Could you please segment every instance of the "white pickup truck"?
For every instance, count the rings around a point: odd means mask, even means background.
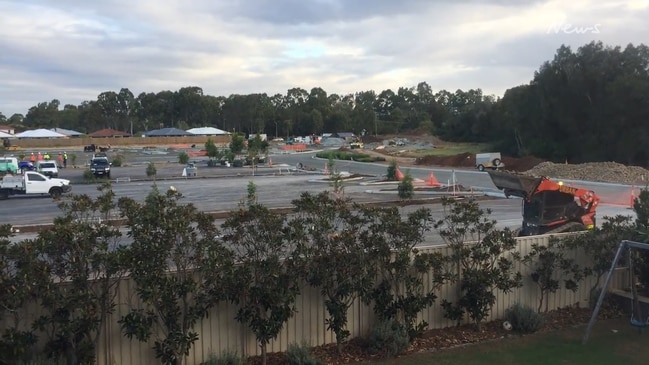
[[[64,193],[71,191],[70,181],[65,179],[53,178],[49,178],[40,173],[27,171],[22,175],[5,175],[0,182],[0,200],[8,199],[9,195],[42,195],[47,194],[54,198],[58,198]]]

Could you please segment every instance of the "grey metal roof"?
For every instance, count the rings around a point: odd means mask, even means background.
[[[192,134],[186,131],[176,128],[163,128],[161,129],[149,131],[144,133],[144,135],[148,137],[163,136],[191,136]]]

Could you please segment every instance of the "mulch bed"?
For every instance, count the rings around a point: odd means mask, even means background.
[[[477,331],[475,325],[469,324],[460,326],[429,330],[420,338],[416,339],[402,356],[415,353],[430,352],[453,348],[469,344],[500,339],[511,336],[520,336],[512,332],[505,331],[502,327],[502,320],[487,323],[483,323],[481,331]],[[375,360],[385,359],[385,355],[369,355],[365,352],[363,339],[356,338],[346,342],[341,353],[337,352],[335,343],[316,347],[312,349],[312,353],[321,363],[332,365],[352,364]],[[583,325],[589,321],[592,312],[590,308],[569,307],[559,309],[546,313],[544,326],[538,333],[553,331]],[[597,320],[619,318],[624,315],[621,311],[613,307],[604,306],[600,312]],[[269,353],[267,365],[283,365],[287,364],[285,353]],[[248,364],[261,364],[261,357],[253,357],[248,360]]]

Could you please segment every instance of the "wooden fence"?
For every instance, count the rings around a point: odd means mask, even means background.
[[[260,349],[251,330],[234,320],[236,307],[226,302],[210,310],[209,316],[197,325],[195,329],[199,335],[199,339],[191,349],[187,364],[198,364],[208,359],[210,354],[217,354],[225,350],[234,350],[245,356],[260,355]],[[143,343],[128,339],[120,333],[119,318],[127,313],[138,301],[133,280],[124,277],[118,288],[115,311],[108,319],[99,349],[97,363],[101,365],[122,365],[157,364],[152,347],[153,343]],[[268,345],[268,352],[285,351],[290,343],[305,341],[313,346],[336,342],[334,334],[326,329],[325,321],[327,314],[322,297],[318,290],[305,286],[296,303],[297,312],[293,318],[288,321],[278,338]],[[508,294],[496,292],[497,300],[487,321],[503,318],[506,309],[518,302],[535,308],[539,305],[540,294],[538,288],[530,279],[530,268],[518,263],[518,268],[524,276],[524,286]],[[549,310],[573,305],[588,306],[589,300],[589,290],[596,282],[596,278],[588,277],[575,292],[562,289],[548,297]],[[419,318],[427,321],[430,328],[441,328],[453,326],[454,322],[444,318],[440,303],[442,299],[455,300],[458,292],[457,284],[447,284],[438,291],[438,299],[433,305],[420,313]],[[348,329],[353,337],[367,335],[375,320],[371,307],[357,301],[351,307],[348,314]],[[533,244],[547,245],[549,236],[518,237],[518,251],[523,255],[529,253]],[[422,252],[440,251],[444,254],[449,254],[450,250],[446,246],[421,247]],[[573,257],[582,265],[586,264],[584,254],[574,252]],[[34,308],[29,311],[28,323],[39,315],[38,310]],[[430,275],[426,285],[430,287]]]
[[[218,136],[193,136],[171,137],[129,137],[107,138],[98,138],[82,137],[78,138],[34,139],[23,139],[11,140],[12,146],[17,146],[22,149],[41,148],[56,148],[79,147],[92,144],[103,146],[109,145],[114,146],[164,146],[178,144],[203,146],[210,137],[217,145],[229,144],[231,140],[231,135],[220,135]]]

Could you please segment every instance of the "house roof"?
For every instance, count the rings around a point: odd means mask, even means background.
[[[88,136],[91,137],[96,138],[117,137],[128,137],[132,136],[130,134],[125,132],[112,129],[102,129],[89,134]]]
[[[0,125],[0,130],[14,130],[15,128],[11,126],[7,125]]]
[[[161,136],[189,136],[193,135],[193,134],[178,128],[161,128],[163,129],[154,130],[144,133],[144,135],[148,137]]]
[[[68,136],[46,129],[37,129],[35,130],[29,130],[13,135],[17,138],[64,138]]]
[[[212,127],[201,127],[197,128],[193,128],[186,131],[194,135],[218,135],[231,134],[229,133],[220,129]]]
[[[83,133],[77,131],[61,128],[53,128],[49,130],[68,136],[75,137],[83,135]]]

